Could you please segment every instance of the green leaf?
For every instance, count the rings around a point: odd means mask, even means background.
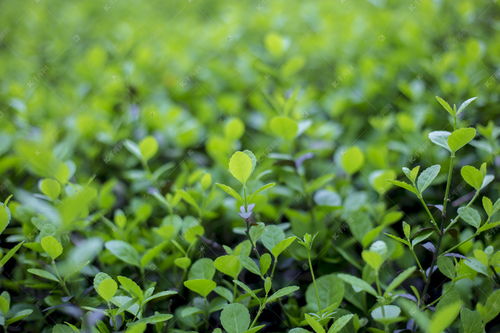
[[[348,315],[344,315],[339,318],[333,323],[328,331],[328,333],[337,333],[341,331],[347,323],[351,320],[354,315],[352,314],[346,314]]]
[[[300,289],[299,287],[295,286],[287,286],[289,287],[285,287],[278,290],[274,293],[267,299],[266,303],[270,303],[288,295]]]
[[[431,185],[433,181],[439,173],[441,168],[440,165],[434,165],[422,171],[417,180],[417,187],[420,193],[422,193]]]
[[[228,138],[232,140],[237,140],[243,135],[245,130],[245,126],[243,122],[238,118],[230,118],[226,123],[224,127],[224,135]]]
[[[241,271],[242,267],[242,266],[238,257],[234,255],[225,255],[215,259],[214,264],[215,268],[219,271],[233,278],[233,279],[237,279],[237,277]]]
[[[296,238],[295,236],[291,236],[281,241],[277,244],[275,245],[271,251],[272,255],[276,258],[283,252],[294,242]]]
[[[266,274],[271,265],[272,259],[269,253],[265,253],[260,257],[259,261],[261,274],[264,275]]]
[[[245,332],[248,328],[250,324],[250,315],[247,307],[241,304],[237,303],[227,304],[223,309],[220,316],[220,320],[223,327],[227,333],[241,333]]]
[[[203,297],[205,297],[216,288],[216,284],[214,281],[207,279],[193,279],[183,282],[184,286],[192,291],[197,293]]]
[[[383,257],[380,254],[373,251],[369,251],[365,250],[366,251],[362,251],[362,257],[365,262],[372,268],[376,271],[378,271],[384,261]]]
[[[448,139],[451,134],[450,132],[446,131],[433,131],[428,134],[428,138],[435,144],[442,147],[451,152],[451,150],[448,144]]]
[[[458,213],[461,219],[465,221],[468,224],[476,228],[477,230],[480,226],[481,222],[481,218],[479,213],[474,208],[468,207],[461,207],[458,209]]]
[[[410,243],[406,240],[394,235],[387,233],[383,233],[387,236],[405,245],[410,246]]]
[[[320,303],[318,308],[316,293],[312,282],[309,286],[306,291],[306,301],[309,308],[316,312],[329,308],[330,311],[332,311],[338,307],[342,301],[344,294],[344,285],[343,281],[333,274],[330,274],[319,277],[316,281],[316,284],[318,289],[319,299]]]
[[[22,310],[15,313],[6,321],[6,325],[8,326],[12,324],[25,318],[31,314],[32,314],[33,310],[31,309],[24,309],[26,310]]]
[[[143,318],[134,322],[133,325],[146,324],[154,324],[164,322],[169,320],[174,317],[173,316],[172,314],[163,314],[157,313],[153,315],[145,318]]]
[[[9,208],[2,203],[0,203],[0,234],[2,234],[5,229],[8,225],[10,223],[11,215]]]
[[[314,201],[318,206],[331,207],[337,207],[341,206],[341,200],[340,196],[336,192],[329,190],[322,189],[324,190],[322,190],[317,191],[314,195]]]
[[[236,151],[231,157],[229,163],[229,170],[233,177],[237,179],[240,183],[245,184],[249,178],[254,168],[252,160],[250,156],[244,152],[240,151]]]
[[[497,227],[500,226],[500,221],[495,221],[497,222],[490,222],[486,224],[485,224],[479,228],[478,232],[481,233],[483,232]]]
[[[215,269],[213,260],[208,258],[201,258],[196,261],[191,267],[188,275],[188,279],[212,279],[215,273]]]
[[[353,146],[344,151],[341,157],[341,166],[350,176],[360,170],[364,163],[364,155],[360,148],[356,146]]]
[[[285,239],[285,234],[283,230],[279,227],[275,225],[269,225],[265,227],[265,230],[261,238],[261,241],[266,248],[270,251],[279,243],[283,240]]]
[[[435,96],[436,99],[439,103],[450,115],[454,117],[456,114],[454,110],[451,107],[445,100],[438,96]]]
[[[56,282],[59,282],[59,279],[53,274],[45,270],[33,268],[26,270],[30,273],[43,278],[46,279]]]
[[[117,284],[114,280],[110,278],[106,278],[98,284],[96,291],[106,302],[109,302],[111,299],[115,294],[118,288]]]
[[[485,324],[489,322],[495,318],[500,314],[500,289],[496,289],[496,290],[489,294],[485,304],[478,303],[476,306],[477,310],[480,314],[482,319]]]
[[[464,260],[465,265],[467,266],[478,273],[482,274],[486,276],[490,276],[488,274],[488,268],[482,263],[478,260],[474,258],[469,258],[466,260]]]
[[[463,307],[460,312],[460,316],[461,324],[463,329],[463,333],[484,333],[484,325],[482,322],[480,314],[476,311],[471,310]]]
[[[22,241],[8,251],[0,260],[0,268],[4,266],[8,261],[8,260],[12,258],[13,256],[19,249],[24,243],[24,241]]]
[[[419,172],[420,168],[420,166],[416,166],[411,170],[405,167],[402,168],[402,169],[404,173],[411,182],[414,183]]]
[[[313,329],[315,333],[325,333],[325,331],[321,324],[313,317],[310,315],[306,313],[305,316],[306,321],[309,325]]]
[[[452,132],[448,138],[448,147],[449,145],[451,151],[454,152],[458,151],[460,149],[468,143],[474,138],[476,134],[476,130],[473,128],[462,128]]]
[[[416,269],[414,266],[407,269],[402,272],[395,278],[392,281],[387,287],[385,291],[386,294],[397,288],[400,284],[410,277]]]
[[[229,186],[223,184],[217,183],[216,184],[217,186],[225,192],[235,198],[237,201],[242,202],[243,200],[239,193]]]
[[[260,270],[259,268],[253,259],[245,255],[240,255],[240,260],[244,268],[253,273],[259,276],[261,276]]]
[[[415,237],[411,242],[412,247],[413,247],[430,237],[433,233],[433,231],[426,231],[428,232],[424,232]]]
[[[388,191],[392,185],[391,181],[395,180],[396,176],[396,173],[392,170],[378,170],[371,173],[369,179],[371,186],[381,195]]]
[[[456,113],[458,115],[465,110],[466,107],[471,103],[477,99],[477,97],[473,97],[469,99],[468,99],[461,104]]]
[[[299,128],[297,123],[294,119],[284,116],[274,116],[270,121],[270,129],[276,136],[281,137],[286,140],[293,140],[297,134]]]
[[[488,197],[484,196],[482,198],[482,202],[483,208],[486,213],[489,217],[493,215],[494,213],[493,204],[491,200]]]
[[[146,161],[153,157],[157,152],[158,150],[158,144],[155,138],[151,136],[147,136],[140,142],[138,146],[142,156]]]
[[[440,272],[447,277],[451,279],[453,279],[454,278],[456,274],[454,261],[452,258],[444,256],[439,256],[437,260],[437,265]]]
[[[411,227],[408,223],[407,224],[404,220],[402,224],[403,225],[403,229],[405,237],[408,239],[412,238],[411,237]]]
[[[417,194],[418,192],[416,188],[412,185],[405,182],[396,180],[391,180],[393,181],[389,181],[394,185],[403,188],[413,193]]]
[[[143,303],[145,304],[146,303],[152,300],[169,296],[179,294],[175,291],[171,290],[167,290],[165,291],[159,292],[151,296],[146,298]]]
[[[341,273],[342,274],[337,274],[338,277],[353,288],[355,292],[364,291],[374,296],[377,296],[377,293],[374,288],[369,285],[368,283],[361,279],[355,276],[349,274],[345,274]]]
[[[63,248],[59,241],[54,237],[52,236],[46,236],[41,239],[41,245],[43,249],[49,256],[53,260],[54,260],[62,254],[63,250]]]
[[[385,322],[389,323],[391,321],[399,316],[401,312],[401,310],[398,306],[394,305],[384,305],[376,308],[371,312],[371,315],[374,320],[384,323]]]
[[[480,190],[482,186],[484,177],[485,175],[479,170],[472,166],[467,165],[461,168],[461,175],[465,182],[477,190]]]
[[[236,280],[233,280],[234,283],[240,287],[252,297],[256,299],[257,300],[259,300],[259,298],[251,288],[244,283],[240,281]]]
[[[174,260],[174,264],[184,270],[187,270],[191,264],[191,259],[188,257],[179,257]]]
[[[138,252],[129,244],[123,241],[117,240],[113,240],[105,243],[105,247],[116,257],[124,262],[135,266],[140,267],[140,258]]]
[[[150,249],[141,257],[140,262],[141,267],[146,267],[154,258],[158,257],[165,247],[169,244],[168,241],[164,241]]]
[[[144,296],[144,294],[142,290],[136,282],[129,278],[122,276],[117,276],[117,278],[120,283],[121,287],[131,295],[137,298],[141,301],[143,300]]]
[[[430,333],[441,333],[447,328],[451,325],[457,316],[462,306],[461,302],[457,302],[446,306],[436,312],[432,318],[429,324],[427,331]]]
[[[61,187],[58,181],[48,178],[44,178],[46,179],[42,179],[39,183],[39,188],[42,193],[48,197],[53,200],[57,199],[60,194],[61,190]]]
[[[261,193],[261,192],[271,188],[275,186],[277,184],[275,183],[269,183],[262,186],[253,193],[252,194],[249,199],[249,201],[253,201],[257,194]]]

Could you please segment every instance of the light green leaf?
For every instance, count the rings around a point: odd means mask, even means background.
[[[158,144],[155,138],[151,136],[148,136],[143,139],[139,144],[139,146],[138,146],[142,156],[146,161],[153,157],[157,152],[158,150]]]
[[[341,206],[341,200],[340,196],[336,192],[329,190],[324,189],[317,191],[314,195],[314,201],[318,206],[331,207],[336,207]]]
[[[240,151],[236,151],[231,157],[229,163],[229,170],[233,177],[237,179],[240,183],[245,184],[253,171],[254,166],[251,158],[247,153]]]
[[[337,274],[338,277],[353,288],[355,292],[364,291],[374,296],[377,296],[377,293],[374,288],[369,285],[368,283],[361,279],[355,276],[349,274],[345,274],[341,273],[342,274]]]
[[[270,121],[270,129],[276,136],[281,137],[286,140],[293,140],[297,134],[299,128],[297,123],[294,119],[284,116],[274,116]]]
[[[460,217],[460,218],[468,224],[476,228],[477,230],[480,226],[481,222],[481,217],[479,213],[474,208],[468,207],[461,207],[458,209],[458,213]]]
[[[221,323],[224,329],[229,333],[241,333],[245,332],[248,328],[250,324],[250,315],[247,307],[241,304],[237,303],[227,304],[223,309],[220,316]]]
[[[485,324],[489,322],[495,318],[500,314],[500,289],[497,289],[491,293],[488,297],[485,304],[478,303],[476,306],[477,310],[480,314],[482,319]]]
[[[24,241],[22,241],[8,251],[0,260],[0,268],[4,266],[8,261],[10,259],[14,256],[14,255],[24,243]]]
[[[481,189],[483,182],[484,177],[485,175],[479,170],[472,166],[467,165],[461,168],[461,173],[462,177],[466,182],[468,184],[477,190]]]
[[[107,278],[102,281],[101,281],[97,287],[96,291],[105,301],[109,302],[111,299],[115,294],[118,288],[117,284],[114,280],[110,278]]]
[[[230,118],[226,123],[224,127],[224,135],[229,139],[233,140],[237,140],[243,135],[245,130],[245,126],[243,122],[238,118]]]
[[[396,173],[392,170],[378,170],[371,173],[369,179],[371,186],[381,195],[388,191],[391,187],[392,186],[391,181],[396,179]]]
[[[265,227],[265,230],[261,238],[261,241],[266,248],[270,251],[279,243],[283,240],[285,239],[285,234],[283,230],[279,227],[275,225],[269,225]]]
[[[427,331],[430,333],[441,333],[447,328],[451,325],[457,316],[460,310],[462,305],[459,301],[455,303],[451,304],[444,307],[435,313],[430,322]]]
[[[238,257],[234,255],[225,255],[215,259],[214,264],[215,268],[219,271],[235,279],[237,279],[237,277],[241,271],[242,267],[242,266]]]
[[[262,275],[265,275],[270,267],[271,265],[272,260],[271,255],[268,254],[270,253],[264,253],[260,258],[259,262],[260,266],[260,270]]]
[[[184,286],[192,291],[197,293],[203,297],[205,297],[216,288],[216,284],[214,281],[207,279],[193,279],[183,282]]]
[[[477,272],[486,276],[490,276],[488,274],[488,269],[485,265],[475,258],[469,258],[466,260],[464,260],[465,265],[466,265],[473,270]]]
[[[52,236],[46,236],[41,239],[41,245],[43,249],[49,256],[53,260],[54,260],[62,254],[63,250],[63,248],[59,241],[54,237]]]
[[[281,241],[277,244],[275,245],[271,251],[272,255],[276,258],[284,251],[294,242],[296,238],[295,236],[291,236]]]
[[[212,279],[215,273],[215,269],[213,260],[208,258],[201,258],[196,261],[191,267],[188,275],[188,279]]]
[[[364,163],[364,155],[360,148],[356,146],[353,146],[344,151],[341,157],[341,166],[347,173],[351,175],[355,173],[360,170]]]
[[[476,130],[473,128],[462,128],[452,132],[448,138],[448,147],[449,145],[451,151],[454,152],[458,151],[460,149],[468,143],[474,138],[476,134]]]
[[[417,180],[417,187],[420,193],[423,193],[427,187],[429,187],[432,183],[432,182],[436,177],[438,175],[441,168],[440,165],[434,165],[422,171]]]
[[[61,190],[61,187],[58,181],[48,178],[44,178],[46,179],[42,179],[39,183],[39,188],[42,193],[48,197],[53,200],[57,199],[60,194]]]
[[[391,321],[399,316],[401,312],[401,310],[398,306],[394,305],[385,305],[375,308],[371,313],[371,315],[374,320],[381,322],[391,322]]]
[[[416,188],[412,185],[405,182],[396,180],[391,180],[393,181],[389,181],[394,185],[403,188],[413,193],[417,194],[418,192]]]
[[[157,313],[153,315],[145,318],[143,318],[134,322],[133,325],[148,324],[154,324],[164,322],[169,320],[174,317],[173,316],[172,314],[163,314]]]
[[[179,267],[184,270],[187,270],[191,264],[191,259],[188,257],[179,257],[174,260],[175,265]]]
[[[105,243],[105,247],[116,257],[124,262],[135,266],[140,267],[140,258],[138,252],[129,244],[123,241],[117,240],[113,240]]]
[[[383,264],[384,260],[382,256],[380,254],[373,251],[369,251],[365,250],[366,251],[362,251],[362,257],[365,262],[372,268],[376,271],[378,271],[381,265]]]

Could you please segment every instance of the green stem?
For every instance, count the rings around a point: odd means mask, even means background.
[[[464,244],[472,239],[478,235],[479,234],[475,233],[466,239],[457,244],[443,253],[442,252],[443,256],[445,254],[451,253],[450,252]]]
[[[321,304],[319,295],[319,291],[317,285],[314,272],[312,265],[310,253],[310,250],[308,250],[308,263],[311,274],[312,279],[315,292],[318,309],[318,313],[322,311],[321,307],[320,303]]]
[[[451,185],[452,174],[454,163],[455,158],[455,154],[451,153],[450,159],[449,166],[447,181],[446,187],[444,200],[443,203],[443,209],[442,213],[443,217],[447,215],[447,206],[449,199],[449,193]]]
[[[437,222],[435,221],[434,217],[428,208],[427,205],[424,200],[421,194],[418,194],[418,197],[426,212],[430,218],[433,225],[440,234],[441,232],[441,231],[438,226]]]
[[[71,294],[68,289],[66,285],[65,281],[61,276],[58,270],[54,260],[52,260],[52,266],[56,275],[65,293],[69,296],[71,296]]]
[[[422,266],[415,252],[414,251],[413,247],[410,246],[410,251],[412,254],[421,272],[424,276],[424,279],[426,279],[426,276],[425,271]]]
[[[259,308],[257,313],[250,326],[249,329],[253,328],[255,324],[256,324],[259,317],[263,311],[265,307],[266,299],[267,301],[267,295],[264,300],[260,305],[259,303]]]
[[[277,264],[277,259],[275,256],[272,269],[271,274],[271,280],[274,276],[274,274]]]
[[[457,215],[444,230],[444,233],[446,233],[458,220],[459,219],[459,215]],[[479,190],[477,191],[476,191],[473,197],[465,207],[468,208],[477,198],[479,194]]]

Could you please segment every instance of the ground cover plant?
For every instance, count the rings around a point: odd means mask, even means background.
[[[73,2],[55,1],[0,2],[0,326],[6,332],[202,332],[225,333],[280,332],[300,333],[395,332],[444,332],[475,333],[500,331],[499,176],[500,62],[499,3],[487,0],[431,1],[209,1],[104,1]]]

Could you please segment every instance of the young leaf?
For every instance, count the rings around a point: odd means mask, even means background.
[[[237,201],[242,202],[243,200],[239,193],[235,191],[232,187],[223,184],[217,183],[216,184],[217,186],[225,192],[235,198]]]
[[[228,333],[244,333],[248,328],[250,324],[250,315],[248,309],[243,305],[239,303],[234,303],[230,304],[227,304],[223,309],[220,316],[221,323],[224,329]]]
[[[271,265],[272,259],[269,253],[264,253],[260,258],[259,262],[260,266],[260,270],[262,275],[265,275],[267,272]]]
[[[424,170],[420,175],[417,180],[417,187],[421,194],[422,193],[424,192],[426,188],[430,186],[432,182],[436,177],[439,173],[440,169],[440,165],[434,165]]]
[[[8,207],[2,203],[0,203],[0,234],[2,234],[5,229],[10,222],[11,216],[11,215],[10,211]]]
[[[214,281],[207,279],[191,279],[183,282],[184,286],[192,291],[197,293],[203,297],[205,297],[216,288],[216,284]]]
[[[299,128],[297,123],[294,119],[284,116],[274,116],[270,121],[270,129],[276,136],[281,137],[286,140],[293,140],[297,134]]]
[[[9,259],[13,257],[14,255],[24,243],[24,241],[22,241],[8,251],[0,260],[0,268],[1,268],[7,263]]]
[[[477,310],[480,314],[482,319],[485,324],[492,320],[500,314],[500,301],[499,303],[500,295],[500,289],[497,289],[491,293],[488,297],[485,304],[478,303],[476,306]]]
[[[453,131],[448,138],[448,145],[453,153],[457,151],[468,143],[474,138],[476,134],[476,130],[473,128],[463,128]]]
[[[483,183],[484,175],[481,171],[472,166],[467,165],[461,168],[461,174],[466,183],[473,187],[474,189],[479,190],[481,189]]]
[[[383,258],[380,254],[373,251],[369,251],[365,250],[366,251],[362,251],[362,257],[365,262],[372,268],[376,271],[378,271],[380,267],[383,263],[384,262]]]
[[[111,278],[107,278],[102,281],[101,281],[97,287],[96,291],[105,301],[109,302],[116,292],[118,287],[116,282],[112,279]]]
[[[191,267],[189,271],[188,278],[189,279],[212,279],[215,273],[215,269],[213,260],[208,258],[201,258],[196,261]]]
[[[33,268],[29,269],[27,271],[32,274],[55,282],[59,282],[58,278],[53,274],[45,270]]]
[[[240,183],[245,184],[253,171],[254,166],[251,158],[247,153],[240,151],[236,151],[231,157],[229,163],[229,170],[233,177],[237,179]]]
[[[486,213],[489,217],[493,215],[494,213],[493,204],[491,200],[488,197],[484,196],[483,195],[482,200],[483,208]]]
[[[451,107],[445,100],[438,96],[435,96],[436,99],[439,103],[451,116],[455,116],[456,114],[454,110]]]
[[[391,180],[393,181],[389,181],[394,185],[403,188],[413,193],[417,194],[418,192],[416,188],[412,185],[405,182],[396,180]]]
[[[461,104],[456,113],[458,115],[465,110],[466,107],[471,103],[477,99],[477,97],[473,97],[469,99],[468,99]]]
[[[52,236],[46,236],[41,239],[41,245],[43,249],[49,256],[53,260],[54,260],[62,254],[63,250],[63,248],[59,241],[54,237]]]
[[[389,322],[394,319],[398,317],[401,312],[401,310],[398,306],[394,305],[384,305],[376,308],[371,312],[371,315],[374,320],[384,323],[385,322]]]
[[[136,282],[129,278],[122,276],[118,276],[117,278],[120,283],[121,287],[125,290],[131,295],[138,298],[141,302],[144,297],[144,294],[142,290]]]

